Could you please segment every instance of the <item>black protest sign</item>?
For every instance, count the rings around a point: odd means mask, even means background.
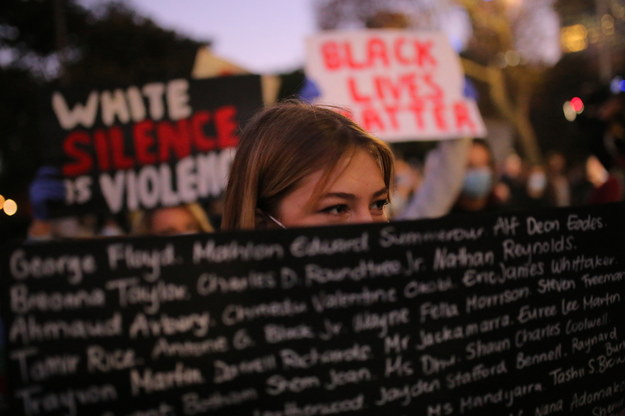
[[[249,415],[253,416],[341,414],[378,415],[388,410],[398,415],[612,415],[624,411],[625,385],[625,226],[622,203],[592,207],[460,217],[414,222],[256,232],[221,233],[167,238],[104,239],[17,247],[6,254],[3,304],[9,350],[8,363],[12,415],[66,414],[91,415]]]
[[[177,79],[105,89],[71,88],[53,91],[46,95],[43,107],[45,116],[43,133],[48,145],[45,153],[49,162],[59,167],[67,189],[65,204],[70,212],[101,211],[116,213],[128,210],[145,209],[206,200],[220,196],[224,189],[229,168],[239,137],[240,128],[251,115],[262,107],[260,76],[244,75],[206,79]]]

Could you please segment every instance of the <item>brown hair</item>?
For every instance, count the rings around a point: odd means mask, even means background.
[[[141,210],[130,212],[131,234],[136,235],[149,235],[153,234],[152,229],[153,214],[161,208],[156,208],[156,209],[141,211]],[[210,233],[215,231],[204,209],[197,203],[189,203],[177,206],[187,210],[188,210],[191,215],[197,224],[200,231],[203,232]]]
[[[288,100],[268,108],[256,114],[246,125],[241,135],[240,142],[231,169],[228,185],[226,190],[222,226],[224,230],[257,228],[257,210],[274,215],[280,200],[297,188],[303,178],[321,169],[326,169],[318,186],[319,191],[326,185],[333,171],[342,160],[351,158],[357,150],[364,149],[372,155],[379,165],[385,185],[390,189],[393,175],[393,153],[387,144],[372,136],[336,109],[308,104],[297,100]]]

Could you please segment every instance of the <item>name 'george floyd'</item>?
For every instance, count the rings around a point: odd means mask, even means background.
[[[625,413],[625,224],[623,203],[592,206],[478,215],[393,223],[269,231],[219,233],[157,238],[117,238],[15,246],[3,253],[2,304],[8,350],[6,356],[11,415],[196,415],[305,416],[335,414],[376,415],[391,411],[398,415],[612,415]]]

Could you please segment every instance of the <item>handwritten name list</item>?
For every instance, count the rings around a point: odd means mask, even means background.
[[[8,344],[7,365],[12,415],[240,415],[261,416],[378,415],[390,410],[399,415],[621,415],[625,408],[625,223],[622,203],[601,206],[452,217],[436,220],[264,232],[221,233],[167,238],[120,238],[15,247],[5,254],[2,303]]]

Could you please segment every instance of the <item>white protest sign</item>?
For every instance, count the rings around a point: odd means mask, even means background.
[[[486,130],[475,101],[463,95],[464,81],[463,72],[458,57],[443,33],[397,30],[363,30],[359,31],[338,31],[322,32],[307,39],[307,53],[306,72],[308,77],[316,83],[322,93],[317,102],[321,104],[336,105],[346,108],[356,122],[368,131],[387,141],[400,141],[449,139],[469,136],[476,137],[486,135]]]

